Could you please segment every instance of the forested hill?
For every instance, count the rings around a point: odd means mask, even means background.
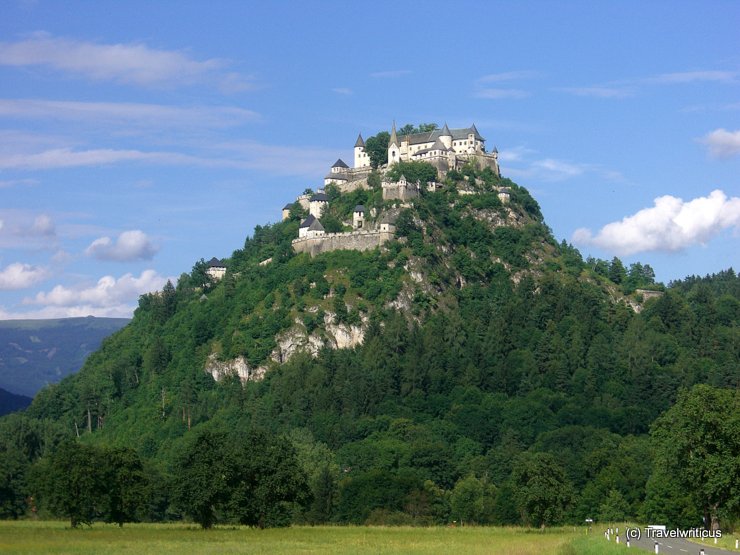
[[[132,447],[147,464],[155,484],[167,483],[191,438],[249,429],[291,442],[313,495],[290,517],[295,521],[443,523],[466,510],[465,499],[475,499],[466,520],[502,523],[582,522],[587,517],[652,517],[694,525],[704,508],[680,493],[672,476],[653,467],[657,449],[647,435],[655,419],[674,404],[681,389],[707,383],[717,388],[737,388],[740,302],[737,277],[731,269],[719,276],[682,281],[669,288],[654,284],[650,266],[582,258],[574,247],[554,240],[529,192],[508,180],[468,168],[448,175],[443,191],[425,193],[409,207],[397,206],[397,239],[372,252],[334,251],[311,258],[290,249],[303,214],[296,207],[287,221],[258,228],[228,260],[225,279],[212,283],[202,260],[162,292],[142,297],[132,323],[108,339],[78,373],[39,393],[27,413],[0,421],[0,438],[23,453],[21,467],[42,463],[66,437],[97,446]],[[329,212],[321,219],[341,228],[358,203],[379,215],[393,207],[375,187],[344,194],[329,187]],[[551,473],[563,487],[546,516],[526,504],[527,471]],[[137,513],[139,518],[155,519],[190,513],[180,497],[160,487],[154,503]],[[511,200],[503,205],[496,193],[502,185],[511,189]],[[13,432],[22,428],[34,439],[32,449]],[[642,289],[661,290],[659,298],[648,298]],[[250,379],[243,385],[233,371]],[[33,479],[22,493],[32,493]]]

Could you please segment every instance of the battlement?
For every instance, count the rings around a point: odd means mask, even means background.
[[[367,231],[356,231],[340,233],[327,233],[312,237],[302,237],[292,240],[292,245],[295,252],[300,253],[307,253],[314,256],[323,252],[327,252],[335,250],[355,250],[364,251],[379,247],[390,240],[394,238],[395,234],[393,230],[371,230]]]

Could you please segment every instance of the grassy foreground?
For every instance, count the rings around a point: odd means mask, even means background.
[[[285,529],[257,530],[247,528],[221,527],[208,531],[182,524],[131,524],[120,529],[115,525],[96,524],[90,528],[70,529],[68,522],[34,521],[0,521],[0,554],[34,553],[55,554],[98,554],[129,553],[137,555],[178,553],[219,554],[239,553],[252,554],[427,554],[474,554],[506,553],[510,555],[550,554],[557,555],[596,555],[623,552],[617,547],[614,551],[596,532],[587,537],[582,529],[557,528],[544,531],[516,528],[470,527],[466,528],[362,527],[293,527]]]

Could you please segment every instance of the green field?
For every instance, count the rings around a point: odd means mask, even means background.
[[[369,527],[301,527],[261,530],[233,527],[220,527],[208,531],[182,524],[143,524],[127,525],[122,528],[112,525],[96,524],[89,528],[71,529],[67,522],[0,521],[0,554],[35,553],[72,554],[94,554],[131,553],[136,555],[177,553],[220,554],[236,553],[345,554],[478,554],[505,553],[509,555],[551,554],[560,555],[623,553],[623,549],[607,544],[596,530],[588,538],[582,529],[557,528],[544,531],[516,528],[470,527],[463,528]]]

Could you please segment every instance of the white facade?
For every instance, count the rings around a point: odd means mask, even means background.
[[[321,218],[322,215],[325,208],[328,204],[328,202],[323,200],[311,200],[309,207],[309,214],[310,214],[317,218]]]

